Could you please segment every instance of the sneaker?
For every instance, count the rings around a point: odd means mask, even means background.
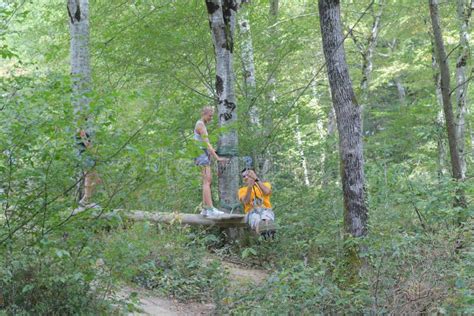
[[[273,240],[275,239],[276,231],[277,230],[270,230],[263,232],[259,235],[261,236],[265,239],[263,240]]]
[[[206,210],[207,212],[207,213],[206,217],[211,218],[218,218],[222,215],[226,213],[225,212],[221,211],[214,207],[211,208]]]
[[[95,203],[89,203],[79,202],[80,207],[87,209],[101,209],[101,206],[99,204]]]
[[[275,233],[276,229],[274,222],[275,221],[269,220],[262,220],[258,223],[256,231],[258,235],[259,234],[265,234],[268,232],[273,232],[273,234]]]
[[[208,211],[207,209],[202,209],[200,213],[201,216],[206,217],[207,217]]]

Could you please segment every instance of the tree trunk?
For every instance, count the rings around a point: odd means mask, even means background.
[[[447,164],[445,139],[443,129],[444,122],[443,103],[442,95],[441,90],[441,78],[439,68],[437,61],[433,39],[431,40],[432,47],[432,61],[433,77],[435,86],[436,98],[439,108],[436,120],[437,134],[437,149],[438,153],[437,170],[439,180],[441,180],[447,172],[446,166]]]
[[[218,123],[221,128],[231,128],[219,136],[218,151],[219,155],[230,159],[225,165],[220,165],[218,176],[219,197],[222,209],[229,210],[239,204],[236,193],[238,189],[239,181],[238,150],[238,137],[235,125],[237,121],[236,100],[234,89],[233,54],[234,42],[234,35],[236,20],[236,12],[238,8],[238,2],[234,0],[205,0],[206,3],[213,42],[215,51],[216,65],[216,93],[218,105]]]
[[[270,47],[266,55],[267,61],[267,68],[268,78],[266,84],[266,95],[265,93],[267,107],[263,116],[263,129],[265,134],[265,138],[269,139],[270,137],[269,133],[271,132],[273,125],[273,118],[274,108],[276,104],[277,98],[276,88],[278,67],[276,62],[277,58],[277,47],[276,43],[278,32],[276,24],[278,20],[279,0],[270,0],[269,15],[269,21],[268,28]],[[261,164],[260,173],[259,175],[264,179],[272,167],[269,150],[262,152]]]
[[[303,147],[303,143],[301,133],[299,126],[299,114],[297,114],[296,117],[296,132],[295,134],[298,148],[298,152],[300,156],[302,169],[303,169],[303,177],[305,186],[309,187],[310,186],[309,177],[306,158]]]
[[[249,109],[250,122],[256,125],[260,125],[259,111],[256,105],[256,79],[254,59],[253,45],[251,33],[247,7],[249,3],[249,0],[242,0],[242,7],[240,10],[238,17],[238,21],[242,42],[241,56],[244,75],[244,86],[245,95]]]
[[[69,18],[70,38],[70,54],[72,85],[72,102],[74,109],[76,123],[79,128],[84,128],[89,110],[90,99],[89,94],[91,91],[91,76],[89,50],[89,31],[88,0],[68,0],[67,7]]]
[[[92,141],[92,119],[89,115],[90,109],[91,75],[89,49],[89,17],[88,0],[67,0],[67,9],[69,18],[70,40],[70,56],[72,89],[72,101],[76,134],[81,130],[86,130],[89,135],[89,140]],[[76,193],[76,197],[78,201],[82,198],[84,183],[84,178],[83,170],[78,169],[77,172],[78,183]],[[82,152],[78,149],[79,155]]]
[[[269,50],[268,57],[268,86],[267,99],[270,104],[273,105],[276,103],[276,83],[277,79],[276,50],[276,46],[275,41],[278,33],[277,28],[275,25],[278,20],[279,0],[270,0],[269,17],[269,31],[271,46]],[[271,120],[266,124],[271,125]]]
[[[459,51],[456,66],[456,96],[457,108],[456,119],[457,146],[460,162],[461,174],[461,178],[464,179],[466,175],[467,167],[465,155],[465,143],[466,123],[465,118],[467,110],[467,104],[468,82],[466,72],[470,54],[469,41],[469,22],[471,14],[471,10],[469,1],[463,0],[457,0],[457,12],[460,25],[460,32]]]
[[[323,166],[322,181],[322,185],[326,188],[329,182],[337,177],[337,170],[333,166],[331,162],[332,158],[334,154],[337,150],[337,144],[334,142],[337,129],[336,114],[333,106],[331,106],[328,111],[327,116],[328,116],[325,142],[324,151],[322,157],[322,161],[321,165]],[[331,88],[332,87],[328,86],[328,95],[331,100]]]
[[[457,146],[458,143],[455,124],[453,111],[450,96],[450,75],[449,68],[440,25],[438,6],[438,0],[429,0],[429,5],[435,43],[437,57],[440,70],[441,80],[441,89],[446,127],[447,131],[452,170],[452,175],[455,180],[463,180],[462,174],[461,163]],[[465,201],[464,194],[458,190],[458,197],[455,204],[465,206]]]
[[[374,18],[370,34],[367,40],[367,45],[362,55],[363,56],[362,73],[361,87],[363,100],[364,103],[367,102],[368,96],[368,87],[370,79],[371,74],[373,69],[373,57],[379,34],[381,17],[383,12],[384,0],[378,0],[379,11],[377,13]]]
[[[334,107],[329,108],[328,119],[327,129],[328,137],[331,137],[335,135],[337,128],[336,116],[335,112]],[[331,95],[332,95],[331,91],[329,91],[329,95],[332,99]],[[329,86],[329,90],[331,89]]]
[[[400,104],[402,104],[402,105],[406,104],[406,91],[401,79],[401,77],[398,73],[394,79],[394,80],[397,90],[399,98]],[[395,39],[388,43],[390,50],[392,57],[395,53],[397,46],[397,39]]]
[[[320,24],[324,51],[333,104],[335,110],[339,136],[339,146],[341,165],[341,174],[344,198],[344,217],[345,231],[355,237],[365,236],[367,232],[368,211],[365,198],[363,146],[362,142],[361,115],[353,90],[345,57],[342,29],[341,25],[339,0],[319,0]]]

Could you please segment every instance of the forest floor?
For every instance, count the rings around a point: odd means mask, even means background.
[[[174,299],[158,296],[152,291],[141,289],[127,288],[122,289],[119,293],[119,296],[128,297],[134,292],[138,293],[138,297],[139,303],[137,307],[141,310],[140,312],[130,313],[130,315],[168,315],[172,316],[191,315],[211,315],[215,308],[214,304],[210,303],[184,302],[180,302]],[[239,264],[227,261],[222,261],[222,265],[228,273],[230,283],[230,287],[236,289],[243,285],[253,284],[257,285],[264,281],[268,276],[268,271],[260,269],[255,269]]]

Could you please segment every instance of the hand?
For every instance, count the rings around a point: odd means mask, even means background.
[[[247,174],[247,176],[253,180],[254,182],[257,178],[257,175],[256,174],[253,170],[249,170]]]
[[[220,162],[227,162],[230,160],[227,158],[221,157],[217,157],[217,161]]]
[[[252,187],[255,185],[255,179],[254,179],[250,177],[249,177],[247,181],[247,186],[251,188]]]

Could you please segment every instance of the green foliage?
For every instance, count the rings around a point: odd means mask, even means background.
[[[115,208],[167,212],[194,212],[201,199],[200,173],[191,160],[200,152],[192,140],[192,131],[201,107],[213,103],[215,77],[213,51],[204,1],[175,1],[161,0],[112,3],[102,0],[91,1],[91,53],[93,80],[91,111],[94,123],[94,158],[103,183],[93,197],[103,209],[71,218],[71,211],[75,208],[79,161],[74,140],[76,134],[70,96],[68,17],[63,0],[9,1],[0,5],[0,314],[110,314],[108,296],[126,283],[185,301],[214,301],[218,314],[362,314],[473,313],[474,283],[472,227],[474,187],[472,181],[472,138],[465,138],[469,178],[463,183],[452,182],[447,161],[439,162],[438,145],[446,142],[445,127],[436,120],[440,109],[434,87],[428,9],[425,2],[407,1],[385,4],[364,113],[364,152],[369,211],[369,236],[357,242],[343,239],[343,209],[336,136],[328,133],[329,115],[332,103],[326,82],[317,15],[317,1],[281,1],[277,23],[268,18],[268,1],[257,0],[247,7],[251,25],[257,81],[257,99],[248,101],[240,59],[241,47],[240,34],[236,33],[234,57],[240,155],[252,155],[261,165],[264,152],[272,166],[266,176],[273,186],[272,201],[279,225],[276,240],[268,241],[248,236],[232,244],[223,243],[221,232],[184,228],[123,223],[119,217],[107,222],[96,217]],[[344,44],[357,97],[361,101],[362,60],[358,45],[366,43],[373,24],[373,14],[380,8],[376,5],[360,21]],[[269,277],[261,283],[234,289],[218,260],[227,257],[269,270]],[[458,27],[453,1],[441,6],[443,28],[453,76],[457,57]],[[342,2],[344,29],[352,27],[370,1]],[[361,247],[361,274],[354,280],[346,250],[352,246]],[[264,126],[250,125],[249,106],[256,105],[272,132],[264,134]],[[465,191],[469,208],[452,207],[455,194],[461,187]],[[269,73],[276,74],[276,102],[269,102]],[[216,145],[220,130],[214,121],[209,127],[211,142]],[[399,79],[406,91],[405,101],[400,99],[395,80]],[[310,186],[305,186],[302,152],[306,162]],[[473,126],[472,116],[468,116],[466,126]],[[296,130],[301,131],[301,144],[296,139]],[[209,259],[210,250],[221,257]],[[470,100],[473,88],[470,84],[467,93]]]
[[[112,234],[104,236],[104,262],[112,277],[134,283],[139,286],[158,291],[161,295],[172,296],[183,301],[191,300],[204,301],[209,301],[213,294],[223,290],[225,283],[224,272],[220,265],[219,261],[207,258],[205,245],[209,237],[201,234],[197,235],[187,228],[154,226],[146,224],[137,224],[125,231],[119,230]]]
[[[92,267],[87,261],[88,256],[78,257],[67,250],[56,247],[65,245],[51,244],[44,240],[39,247],[31,247],[24,253],[5,251],[6,256],[2,257],[0,273],[0,308],[8,314],[45,315],[72,315],[80,311],[84,314],[106,313],[109,308],[109,303],[104,300],[103,292],[105,292],[104,286],[107,284],[105,279],[98,278]]]
[[[361,304],[360,299],[360,294],[352,290],[343,291],[329,281],[325,275],[325,271],[316,266],[310,267],[305,266],[301,263],[296,263],[292,267],[273,273],[264,284],[258,287],[248,288],[243,289],[237,293],[229,300],[232,313],[241,314],[263,315],[272,314],[298,314],[307,315],[315,313],[336,313],[344,311],[349,312],[355,312],[360,311]]]

